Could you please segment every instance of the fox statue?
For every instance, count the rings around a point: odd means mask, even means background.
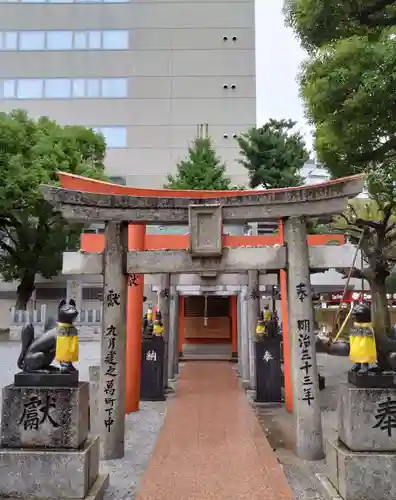
[[[18,368],[25,372],[38,372],[47,373],[54,372],[69,373],[77,370],[72,363],[78,361],[78,332],[74,324],[78,314],[75,301],[70,298],[69,303],[63,298],[58,305],[58,322],[56,326],[46,332],[36,339],[33,325],[31,324],[25,326],[22,331],[21,336],[22,343],[21,352],[17,362]],[[52,365],[54,360],[58,361],[60,368]]]

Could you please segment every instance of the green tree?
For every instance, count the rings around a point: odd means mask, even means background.
[[[319,159],[328,169],[334,178],[360,173],[365,173],[370,200],[366,203],[356,200],[341,217],[337,218],[335,224],[356,243],[363,232],[362,249],[367,268],[362,272],[354,268],[352,276],[365,279],[370,283],[373,300],[373,320],[377,343],[381,357],[388,344],[384,335],[390,332],[390,321],[386,297],[386,283],[396,261],[396,224],[395,220],[396,200],[396,104],[395,83],[396,46],[394,38],[396,17],[395,2],[379,0],[348,0],[344,2],[319,0],[286,0],[286,18],[309,53],[309,58],[303,65],[300,77],[301,93],[305,104],[307,117],[315,127],[315,146]]]
[[[316,127],[315,148],[319,158],[335,176],[341,176],[353,170],[359,172],[372,162],[380,163],[394,156],[396,149],[396,125],[395,114],[396,94],[394,90],[396,82],[396,74],[394,70],[396,63],[395,24],[396,2],[349,0],[342,2],[334,0],[286,0],[287,22],[291,25],[302,42],[310,51],[308,60],[303,64],[300,77],[301,91],[305,103],[307,118]]]
[[[42,197],[39,188],[42,183],[57,184],[57,171],[64,171],[95,178],[104,179],[104,166],[105,144],[103,136],[89,129],[78,126],[61,126],[45,117],[33,121],[23,110],[16,110],[9,113],[0,113],[0,273],[5,281],[18,280],[16,308],[24,309],[35,288],[35,276],[39,274],[46,278],[54,277],[61,268],[63,251],[67,248],[75,248],[78,243],[81,226],[68,224]]]
[[[382,29],[396,25],[396,2],[392,0],[341,0],[285,0],[285,12],[287,24],[293,28],[305,49],[311,52],[329,42],[350,37],[355,35],[375,38]]]
[[[347,210],[335,219],[333,226],[347,235],[351,243],[357,245],[363,232],[363,238],[360,245],[367,267],[362,270],[357,268],[352,269],[351,277],[366,280],[370,285],[372,296],[373,322],[377,332],[389,332],[391,327],[387,301],[388,281],[396,261],[396,215],[394,211],[395,204],[385,203],[378,203],[374,199],[364,200],[357,199],[350,203]],[[345,276],[349,273],[349,269],[340,269]]]
[[[262,186],[267,189],[274,188],[281,188],[302,185],[300,174],[301,169],[309,158],[309,154],[302,136],[299,132],[295,130],[296,122],[289,120],[277,120],[271,119],[261,127],[251,129],[237,138],[242,158],[238,162],[248,170],[251,188]]]
[[[180,162],[177,166],[177,173],[174,175],[168,174],[167,178],[168,182],[163,187],[170,189],[211,190],[227,190],[231,189],[231,181],[226,175],[226,166],[217,155],[210,137],[203,137],[201,136],[194,139],[188,149],[188,157]]]

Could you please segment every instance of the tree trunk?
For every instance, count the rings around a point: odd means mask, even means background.
[[[16,309],[19,310],[26,310],[27,304],[33,293],[35,289],[35,275],[26,272],[17,288],[17,292]]]
[[[374,329],[377,334],[390,335],[391,329],[390,315],[389,313],[386,286],[386,276],[382,280],[382,276],[376,276],[376,279],[371,282],[372,306],[372,310],[373,316],[372,320]]]
[[[377,275],[375,280],[370,283],[371,287],[372,301],[372,321],[375,334],[377,349],[377,365],[383,370],[391,370],[393,362],[390,364],[389,354],[396,351],[396,342],[390,338],[391,328],[390,316],[388,308],[388,302],[386,294],[386,287],[385,285],[386,277],[379,276]]]

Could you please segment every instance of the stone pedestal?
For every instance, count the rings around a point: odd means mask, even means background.
[[[355,387],[349,384],[342,384],[340,388],[340,398],[338,408],[339,413],[338,420],[338,425],[339,439],[352,451],[396,451],[396,389],[386,389],[380,388],[364,389]]]
[[[26,498],[52,500],[59,499],[83,499],[87,497],[91,500],[91,495],[96,492],[92,499],[101,498],[108,484],[108,476],[99,476],[99,438],[95,438],[91,441],[87,441],[80,450],[54,450],[0,449],[0,497],[24,499]]]
[[[348,384],[342,384],[340,388],[340,396],[338,418],[339,439],[327,442],[326,457],[328,468],[328,476],[317,475],[325,500],[388,500],[396,497],[396,483],[394,479],[396,475],[396,389],[376,388],[365,389]]]
[[[10,385],[3,388],[3,398],[0,443],[2,447],[23,448],[66,448],[76,449],[87,440],[89,424],[89,384],[83,381],[76,388],[22,387],[17,387]]]
[[[365,389],[374,388],[392,388],[396,389],[396,385],[394,382],[394,376],[393,372],[381,373],[380,374],[371,372],[365,374],[361,374],[350,370],[348,373],[348,382],[356,387]]]
[[[89,415],[89,384],[81,381],[77,387],[27,387],[11,385],[3,388],[3,395],[0,446],[0,498],[44,500],[86,499],[92,500],[101,499],[108,484],[108,475],[99,476],[99,438],[95,436],[88,439]]]
[[[351,452],[344,444],[339,441],[331,441],[327,443],[327,450],[328,479],[343,500],[388,500],[396,498],[396,483],[394,479],[396,476],[396,458],[395,453]],[[326,482],[322,480],[322,485]]]
[[[41,372],[31,373],[20,372],[14,375],[14,383],[15,387],[49,387],[53,388],[60,387],[78,387],[79,381],[79,373],[77,370],[69,373],[54,372],[50,373]]]

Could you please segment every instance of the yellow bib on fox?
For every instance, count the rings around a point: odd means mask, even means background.
[[[70,362],[78,362],[79,351],[78,336],[58,336],[56,343],[56,361],[65,363]]]
[[[359,323],[355,322],[352,330],[350,334],[350,360],[355,363],[366,363],[373,364],[377,362],[376,343],[373,328],[371,323]]]

